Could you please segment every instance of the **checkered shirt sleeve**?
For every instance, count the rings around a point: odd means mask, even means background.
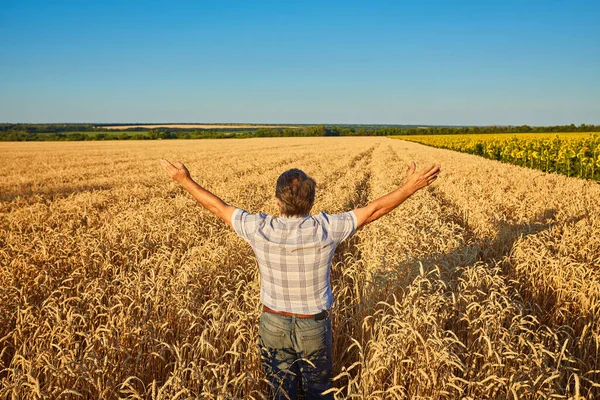
[[[329,235],[333,240],[337,244],[347,239],[355,233],[357,226],[357,218],[353,211],[349,211],[341,214],[327,214],[323,212],[320,214],[321,220]]]
[[[241,237],[248,242],[252,243],[252,238],[255,232],[256,232],[266,216],[266,215],[261,213],[255,214],[251,214],[244,210],[237,208],[233,211],[232,220],[232,225],[236,233]]]

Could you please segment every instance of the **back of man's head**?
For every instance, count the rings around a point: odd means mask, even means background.
[[[309,213],[314,203],[315,196],[316,182],[304,172],[298,169],[291,169],[281,174],[277,180],[275,196],[279,199],[282,208],[281,213],[287,216],[303,216]]]

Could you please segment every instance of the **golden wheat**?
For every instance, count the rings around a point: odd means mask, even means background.
[[[74,398],[186,399],[191,398],[265,398],[266,386],[256,345],[259,310],[259,278],[255,259],[248,245],[165,176],[157,162],[159,157],[184,160],[199,183],[223,197],[225,201],[252,211],[275,212],[274,184],[278,174],[291,167],[302,168],[319,182],[314,211],[341,212],[366,203],[404,183],[407,162],[442,164],[443,173],[437,183],[415,195],[394,212],[363,229],[338,249],[331,274],[336,303],[334,311],[334,392],[337,398],[526,399],[551,398],[598,398],[600,388],[600,186],[590,182],[527,169],[454,152],[383,138],[276,138],[247,140],[65,143],[0,143],[4,159],[0,172],[0,397],[9,399]]]

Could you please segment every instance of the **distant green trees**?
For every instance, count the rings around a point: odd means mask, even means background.
[[[158,129],[131,128],[124,131],[116,131],[103,128],[98,128],[92,124],[0,124],[0,141],[69,141],[92,140],[146,140],[169,139],[200,139],[209,138],[213,139],[232,138],[267,137],[305,137],[328,136],[387,136],[410,135],[441,135],[464,134],[576,132],[600,132],[600,126],[583,124],[579,125],[537,126],[533,127],[528,125],[514,126],[430,126],[423,127],[409,126],[363,125],[308,125],[286,128],[237,128],[233,126],[227,129],[158,128]]]

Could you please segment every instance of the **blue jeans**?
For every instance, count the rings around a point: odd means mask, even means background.
[[[332,387],[332,334],[330,317],[317,321],[310,319],[282,316],[269,313],[263,311],[260,318],[259,333],[259,344],[262,365],[272,389],[274,399],[296,399],[300,383],[305,399],[334,399],[332,394],[322,395],[321,393]]]

